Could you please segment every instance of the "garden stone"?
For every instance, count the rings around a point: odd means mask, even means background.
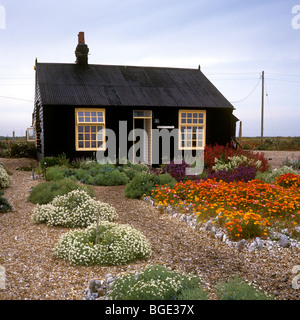
[[[284,248],[286,248],[290,246],[290,242],[289,238],[285,235],[283,234],[280,239],[280,246]]]
[[[221,232],[219,232],[215,234],[215,237],[220,240],[222,240],[223,236],[223,233]]]
[[[96,287],[96,283],[95,279],[91,279],[93,280],[90,280],[89,284],[89,288],[88,289],[90,293],[93,293],[97,291]]]
[[[263,246],[260,238],[258,236],[255,240],[256,246],[258,250],[261,250]]]
[[[226,242],[227,240],[227,236],[224,232],[222,239],[221,238],[222,242]]]
[[[181,218],[182,221],[185,222],[187,221],[187,217],[184,213]]]
[[[211,220],[210,220],[208,221],[207,221],[205,225],[205,229],[206,231],[210,231],[212,229],[213,225]]]
[[[247,240],[243,239],[242,240],[236,243],[236,249],[238,250],[242,250],[244,247],[246,243],[246,241]]]
[[[252,252],[256,250],[257,248],[257,244],[254,240],[254,242],[252,242],[248,248],[249,251]]]

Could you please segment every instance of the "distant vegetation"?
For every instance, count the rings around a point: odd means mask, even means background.
[[[244,149],[266,150],[273,151],[300,151],[300,137],[265,137],[263,140],[263,144],[261,144],[261,138],[259,137],[242,137],[242,145]]]

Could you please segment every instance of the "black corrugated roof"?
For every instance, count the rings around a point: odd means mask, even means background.
[[[75,64],[49,63],[36,63],[36,74],[39,85],[42,104],[47,105],[97,106],[144,106],[148,107],[159,106],[201,107],[202,108],[212,107],[223,108],[234,108],[230,103],[205,76],[199,69],[191,69],[148,67],[97,65],[90,64],[86,66],[82,66]]]

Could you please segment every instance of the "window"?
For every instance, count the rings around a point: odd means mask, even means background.
[[[75,109],[76,133],[76,150],[80,151],[82,150],[86,151],[87,150],[105,150],[104,138],[105,139],[105,109]]]
[[[184,149],[204,149],[205,145],[205,133],[206,113],[205,111],[197,110],[179,110],[179,129],[180,133],[179,144],[179,149],[183,150]]]
[[[35,137],[35,128],[31,127],[32,128],[27,128],[27,132],[26,137],[27,135],[27,141],[34,142],[35,142],[36,138]]]

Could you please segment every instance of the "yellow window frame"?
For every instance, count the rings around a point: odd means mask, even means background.
[[[75,108],[75,145],[76,151],[90,151],[105,150],[105,109],[101,108]],[[99,132],[100,127],[102,127],[102,133]]]
[[[183,110],[179,110],[178,122],[179,122],[178,126],[179,130],[179,137],[178,141],[179,145],[179,150],[204,150],[205,146],[206,136],[206,110],[196,110],[198,109],[190,110],[185,110],[181,109]],[[184,142],[184,146],[183,147],[182,142]],[[182,139],[182,134],[184,136]],[[202,114],[202,117],[199,115]]]
[[[151,166],[152,162],[152,110],[142,110],[136,109],[138,110],[133,110],[133,163],[135,163],[135,119],[139,119],[150,120],[149,122],[150,126],[147,133],[148,135],[148,152],[149,150],[148,157],[148,161]],[[148,116],[147,114],[148,112]]]

